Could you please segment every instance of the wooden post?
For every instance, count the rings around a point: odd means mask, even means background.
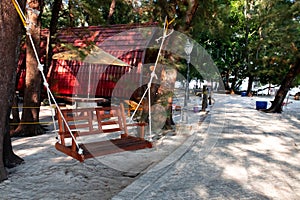
[[[203,92],[202,90],[203,95],[202,102],[202,110],[200,111],[206,111],[207,105],[208,96],[207,92],[208,94],[207,90],[207,86],[205,84],[203,87]]]
[[[124,130],[124,136],[128,137],[126,136],[128,136],[128,131],[126,123],[125,111],[123,103],[120,103],[120,112],[123,123],[122,126],[123,124],[123,127],[122,127]],[[121,124],[119,124],[120,125],[121,127]]]

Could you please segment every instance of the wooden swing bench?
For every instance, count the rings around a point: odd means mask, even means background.
[[[59,128],[58,134],[61,140],[55,144],[56,149],[82,162],[86,159],[100,156],[125,151],[130,151],[148,148],[152,148],[152,143],[144,139],[144,130],[147,123],[135,123],[127,124],[123,104],[119,106],[87,108],[67,109],[61,109],[61,114],[57,110],[56,114]],[[138,136],[129,135],[128,130],[131,126],[138,128],[139,132]],[[100,137],[100,141],[95,141],[98,136]],[[79,148],[84,151],[81,153],[79,152]],[[72,135],[70,132],[71,129]]]

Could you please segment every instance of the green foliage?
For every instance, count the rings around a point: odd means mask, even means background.
[[[293,3],[290,1],[276,1],[276,4],[273,0],[273,2],[262,7],[263,11],[260,20],[260,25],[261,33],[260,40],[256,40],[257,51],[256,58],[257,62],[259,65],[257,69],[257,76],[262,80],[267,80],[273,83],[278,84],[280,83],[282,78],[286,73],[293,62],[296,54],[299,54],[299,51],[294,51],[293,46],[300,48],[299,43],[300,40],[299,35],[299,20],[295,20],[299,17],[299,3]]]
[[[291,47],[293,43],[299,50],[299,3],[288,1],[263,1],[234,0],[230,1],[216,1],[219,5],[213,4],[209,5],[210,9],[206,10],[204,15],[198,15],[197,19],[192,31],[193,35],[211,54],[220,71],[229,76],[234,76],[237,80],[241,80],[248,76],[254,76],[256,80],[263,82],[271,82],[275,84],[280,82],[290,66],[293,62],[295,55]]]
[[[299,54],[300,42],[300,5],[299,1],[283,0],[261,0],[257,1],[251,0],[212,0],[202,1],[198,0],[197,10],[187,31],[190,36],[205,48],[212,57],[215,63],[218,67],[221,73],[236,80],[236,85],[241,80],[249,76],[253,76],[257,81],[266,82],[279,83],[293,62],[296,54]],[[138,1],[128,0],[117,0],[116,5],[115,12],[110,22],[112,24],[119,24],[153,22],[154,21],[159,22],[163,25],[166,16],[169,20],[177,18],[170,28],[179,30],[186,25],[186,17],[191,1],[169,0],[142,0]],[[72,26],[105,25],[108,23],[108,16],[111,0],[70,0],[64,2],[64,6],[60,14],[59,27]],[[52,1],[46,0],[43,15],[43,27],[48,27],[50,22]],[[182,59],[177,62],[178,68],[180,73],[184,74],[186,69],[186,61]],[[191,66],[191,78],[197,77],[201,78]]]
[[[59,23],[59,28],[62,27],[82,26],[107,25],[108,21],[108,17],[111,1],[112,0],[104,0],[100,1],[96,0],[71,0],[67,1],[63,1],[63,8],[60,13]],[[128,1],[118,0],[116,2],[115,12],[110,23],[113,24],[124,24],[136,22],[136,14],[132,4]],[[49,27],[51,16],[52,1],[45,1],[45,5],[42,17],[42,24],[44,28]]]

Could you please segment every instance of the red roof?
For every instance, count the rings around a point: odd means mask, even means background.
[[[72,28],[68,28],[60,30],[57,35],[57,47],[55,51],[58,51],[60,44],[71,44],[77,47],[83,47],[91,44],[96,45],[114,56],[127,63],[132,67],[136,67],[137,71],[129,76],[136,85],[141,79],[142,66],[148,45],[155,35],[157,24],[136,24],[132,25],[126,25],[98,26]],[[54,60],[47,76],[50,85],[50,89],[56,94],[61,95],[72,95],[76,94],[81,95],[87,95],[88,64],[76,61],[70,61]],[[91,87],[92,94],[98,97],[111,97],[112,93],[118,96],[128,96],[125,85],[124,88],[117,88],[114,90],[116,83],[125,73],[129,73],[131,67],[108,66],[102,67],[98,65],[93,65],[92,70],[91,83],[90,87]]]

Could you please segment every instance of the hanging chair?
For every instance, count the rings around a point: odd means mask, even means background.
[[[152,143],[144,139],[144,127],[148,124],[142,123],[133,123],[129,124],[127,123],[123,104],[119,106],[87,108],[67,109],[61,109],[61,114],[57,113],[57,117],[59,129],[58,133],[60,142],[59,140],[55,145],[56,149],[82,162],[86,159],[124,151],[130,151],[147,148],[152,148]],[[129,133],[128,128],[133,126],[139,127],[139,131],[134,135]]]

